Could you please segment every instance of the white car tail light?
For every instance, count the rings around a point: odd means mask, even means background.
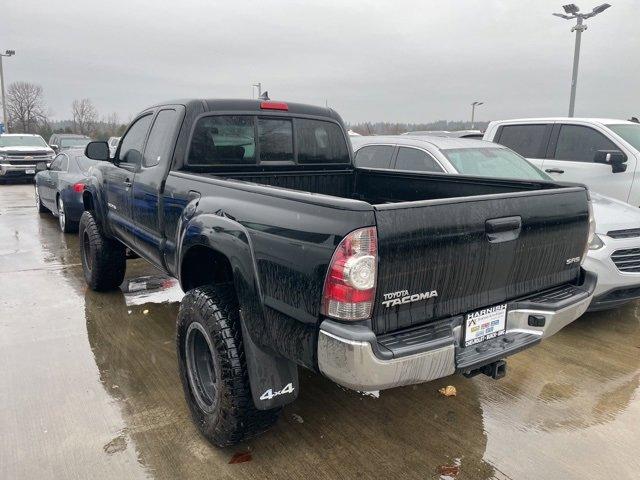
[[[593,240],[594,240],[596,226],[595,221],[591,200],[588,201],[589,222],[588,235],[586,245],[582,255],[581,264],[583,263],[586,257]]]
[[[371,314],[375,295],[377,264],[377,233],[375,227],[368,227],[352,231],[341,241],[333,255],[325,280],[322,303],[322,314],[334,318],[344,320],[359,320],[369,318]]]

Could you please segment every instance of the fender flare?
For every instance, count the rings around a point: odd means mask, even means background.
[[[297,364],[260,345],[260,332],[264,325],[264,305],[251,238],[246,228],[234,220],[218,212],[214,214],[202,213],[189,218],[182,217],[179,227],[177,260],[178,259],[177,271],[180,285],[184,285],[182,277],[182,265],[186,253],[195,246],[206,247],[226,257],[231,265],[235,289],[240,307],[240,317],[244,348],[253,400],[257,409],[266,410],[282,406],[295,400],[299,390]],[[184,211],[189,212],[189,204]]]
[[[107,201],[103,192],[99,185],[99,181],[96,177],[91,177],[85,187],[83,194],[83,204],[85,212],[87,209],[85,199],[87,195],[91,197],[94,209],[93,210],[95,218],[107,235],[112,236],[111,230],[107,221]]]

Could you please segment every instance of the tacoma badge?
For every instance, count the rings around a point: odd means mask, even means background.
[[[386,308],[393,306],[410,303],[423,300],[427,300],[433,297],[439,296],[436,290],[418,293],[414,294],[410,294],[406,289],[401,291],[383,294],[385,300],[381,302]]]

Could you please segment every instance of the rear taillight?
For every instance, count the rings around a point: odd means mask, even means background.
[[[377,264],[377,235],[375,227],[367,227],[349,233],[340,243],[334,253],[325,279],[322,303],[322,314],[334,318],[344,320],[357,320],[370,318],[375,295]]]
[[[591,244],[594,238],[596,226],[591,199],[588,202],[589,223],[587,240],[585,248],[583,252],[581,260],[581,264],[583,263],[588,253]]]
[[[83,192],[85,188],[85,184],[83,183],[75,183],[72,188],[74,192],[79,193]]]

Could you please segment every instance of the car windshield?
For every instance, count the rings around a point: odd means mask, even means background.
[[[608,124],[607,127],[622,138],[636,149],[640,151],[640,124]]]
[[[24,135],[0,135],[0,148],[5,147],[40,147],[44,148],[48,147],[48,146],[42,137],[38,136]]]
[[[509,149],[503,148],[463,148],[459,149],[446,149],[441,151],[460,174],[501,178],[536,180],[553,180],[549,176],[539,170],[525,159]]]
[[[60,141],[60,147],[84,146],[92,140],[85,138],[62,138]]]

